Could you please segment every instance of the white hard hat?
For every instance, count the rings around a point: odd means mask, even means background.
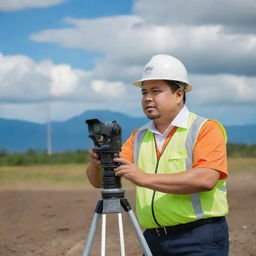
[[[180,82],[184,87],[184,91],[188,92],[192,90],[192,86],[189,84],[188,79],[187,71],[185,67],[182,63],[182,62],[175,58],[169,55],[156,55],[151,58],[151,59],[146,65],[141,79],[132,83],[134,85],[140,87],[142,87],[142,82],[152,80],[167,80]]]

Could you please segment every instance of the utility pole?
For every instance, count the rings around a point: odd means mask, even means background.
[[[49,156],[52,155],[52,133],[51,118],[51,114],[50,97],[50,93],[48,94],[47,109],[47,153]]]

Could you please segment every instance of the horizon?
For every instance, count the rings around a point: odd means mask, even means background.
[[[82,115],[87,113],[88,112],[99,112],[103,113],[104,112],[108,112],[120,114],[128,117],[131,118],[145,119],[146,121],[150,121],[145,115],[143,116],[132,116],[126,113],[119,112],[117,111],[113,111],[104,109],[100,110],[100,109],[98,110],[87,110],[81,113],[68,118],[64,120],[52,120],[51,123],[61,123],[66,122],[72,119],[81,117]],[[19,119],[12,119],[4,118],[0,117],[0,120],[15,121],[30,123],[35,124],[43,125],[47,125],[47,121],[45,122],[36,122]],[[236,124],[231,124],[227,125],[224,123],[222,124],[226,127],[237,126],[256,126],[256,120],[255,123]],[[107,121],[111,121],[113,120],[109,120]],[[116,121],[118,121],[117,119]]]

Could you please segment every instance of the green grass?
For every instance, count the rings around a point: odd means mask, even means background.
[[[89,182],[85,174],[86,164],[61,164],[57,165],[46,165],[24,166],[0,166],[0,188],[31,188],[35,189],[36,188],[40,189],[47,188],[84,188],[88,187]],[[228,162],[229,172],[230,174],[234,173],[235,174],[249,171],[250,172],[254,171],[256,174],[256,158],[229,158]],[[124,180],[122,182],[125,188],[133,186],[130,183]]]
[[[37,187],[49,187],[72,186],[78,186],[80,187],[89,184],[85,174],[86,164],[64,164],[62,165],[50,165],[22,166],[18,167],[14,166],[0,167],[0,186],[15,187],[30,187],[28,186]]]

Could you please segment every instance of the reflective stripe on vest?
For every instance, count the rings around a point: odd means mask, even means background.
[[[199,131],[202,126],[207,120],[208,119],[198,116],[197,116],[190,129],[187,136],[185,145],[186,147],[187,153],[188,151],[186,162],[186,170],[188,170],[192,168],[193,159],[193,154],[192,154],[194,146],[196,142]],[[197,219],[199,219],[203,218],[204,214],[202,208],[200,200],[200,194],[198,193],[194,193],[196,194],[191,194],[191,199],[194,211],[196,215]]]
[[[140,146],[144,137],[145,133],[146,135],[147,129],[145,127],[146,125],[138,129],[138,130],[134,138],[133,149],[133,161],[136,165],[138,162],[139,152]]]

